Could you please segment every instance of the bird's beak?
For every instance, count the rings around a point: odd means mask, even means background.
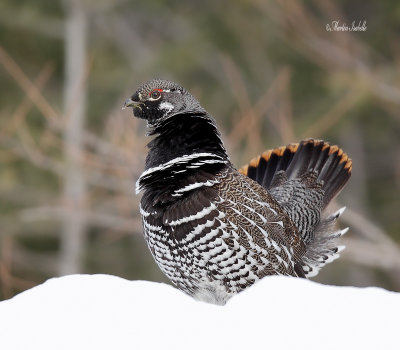
[[[137,106],[141,104],[141,102],[135,101],[134,101],[130,98],[128,98],[124,103],[124,104],[122,108],[123,110],[128,107],[133,107]]]

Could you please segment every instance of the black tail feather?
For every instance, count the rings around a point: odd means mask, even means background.
[[[251,160],[249,164],[239,169],[240,172],[250,177],[264,187],[268,189],[273,185],[275,178],[284,172],[288,179],[300,178],[305,173],[312,171],[317,174],[317,181],[323,184],[322,187],[324,191],[324,207],[338,194],[350,177],[352,168],[352,163],[350,158],[337,146],[331,146],[326,142],[319,140],[309,139],[297,143],[267,151],[260,156]]]

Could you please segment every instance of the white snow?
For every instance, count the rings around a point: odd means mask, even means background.
[[[400,294],[374,288],[335,287],[322,285],[307,280],[277,276],[265,278],[250,288],[233,298],[224,306],[217,306],[195,301],[176,289],[166,284],[140,281],[130,281],[107,275],[74,275],[50,280],[11,299],[0,303],[0,349],[8,350],[19,349],[119,349],[324,349],[399,349],[398,333],[400,308]]]

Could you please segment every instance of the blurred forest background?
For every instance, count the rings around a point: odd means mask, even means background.
[[[49,0],[23,1],[1,0],[0,8],[0,300],[8,298],[51,277],[74,273],[108,273],[131,279],[166,281],[151,257],[143,238],[134,185],[144,166],[147,139],[144,123],[132,117],[131,111],[121,110],[123,102],[142,81],[157,77],[177,81],[193,93],[217,120],[233,163],[239,167],[266,149],[311,137],[322,138],[341,145],[353,160],[353,177],[334,205],[348,206],[340,225],[352,228],[342,241],[347,247],[341,259],[323,269],[316,280],[330,284],[364,286],[376,285],[400,292],[400,1],[266,1],[262,0],[210,1]],[[356,32],[327,31],[325,26],[336,20],[341,24],[366,21],[367,30]]]

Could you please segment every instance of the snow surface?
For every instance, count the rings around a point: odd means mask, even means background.
[[[394,349],[400,349],[399,332],[400,294],[374,288],[335,287],[318,284],[307,280],[277,276],[265,278],[229,301],[226,306],[217,306],[195,301],[175,288],[165,284],[141,281],[130,281],[110,275],[73,275],[50,280],[11,299],[0,303],[0,350],[25,349],[172,349]]]

